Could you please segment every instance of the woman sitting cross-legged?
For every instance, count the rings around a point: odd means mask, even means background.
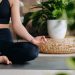
[[[15,64],[23,63],[27,61],[33,60],[34,59],[38,56],[39,50],[38,46],[43,43],[46,43],[46,39],[45,36],[40,36],[34,37],[30,35],[26,29],[22,24],[20,19],[19,4],[19,0],[0,0],[0,63],[10,64],[13,63],[11,64],[17,63]],[[16,34],[17,34],[23,38],[23,39],[29,41],[27,42],[18,42],[14,43],[12,39],[11,33],[9,29],[10,25],[9,27],[10,23],[9,25],[10,16],[12,21],[12,26]]]

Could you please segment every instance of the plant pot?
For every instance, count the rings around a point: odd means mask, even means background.
[[[67,20],[47,20],[47,24],[48,32],[49,36],[54,39],[64,39],[65,36],[67,31]]]

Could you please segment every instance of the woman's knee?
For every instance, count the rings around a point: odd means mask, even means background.
[[[32,46],[30,50],[29,55],[32,59],[36,59],[34,58],[38,57],[39,52],[39,48],[37,46],[33,45]]]
[[[27,44],[22,44],[22,48],[21,51],[23,55],[23,57],[24,57],[26,61],[32,60],[38,57],[39,52],[39,48],[35,45],[30,43],[25,43]]]

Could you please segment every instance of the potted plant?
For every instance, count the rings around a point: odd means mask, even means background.
[[[34,29],[38,30],[37,31],[36,33],[40,33],[41,31],[41,34],[44,30],[47,34],[47,29],[48,31],[48,33],[50,37],[59,39],[64,38],[67,30],[67,23],[65,19],[66,18],[65,15],[66,17],[65,12],[65,8],[68,4],[68,0],[64,1],[65,0],[46,0],[48,1],[37,3],[39,4],[35,5],[36,6],[31,9],[40,8],[39,10],[32,12],[28,12],[26,15],[25,13],[24,20],[23,24],[26,25],[28,25],[26,24],[30,21],[32,21],[32,27],[33,25]]]
[[[65,37],[67,30],[67,26],[66,13],[65,8],[67,4],[64,0],[56,0],[52,1],[54,0],[49,0],[49,2],[48,6],[50,6],[50,8],[49,10],[45,8],[44,9],[46,12],[48,10],[47,14],[48,12],[49,14],[48,13],[47,17],[47,27],[49,36],[55,39],[63,39]],[[48,15],[49,15],[50,14],[50,15],[49,17]],[[50,9],[50,12],[49,11]]]

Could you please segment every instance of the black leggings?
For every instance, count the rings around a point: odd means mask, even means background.
[[[34,59],[38,56],[39,50],[37,46],[31,43],[27,42],[18,42],[14,43],[12,40],[12,37],[9,29],[0,29],[0,54],[2,55],[6,55],[9,59],[10,60],[11,60],[13,64],[19,64],[23,63],[27,61],[33,60]]]

